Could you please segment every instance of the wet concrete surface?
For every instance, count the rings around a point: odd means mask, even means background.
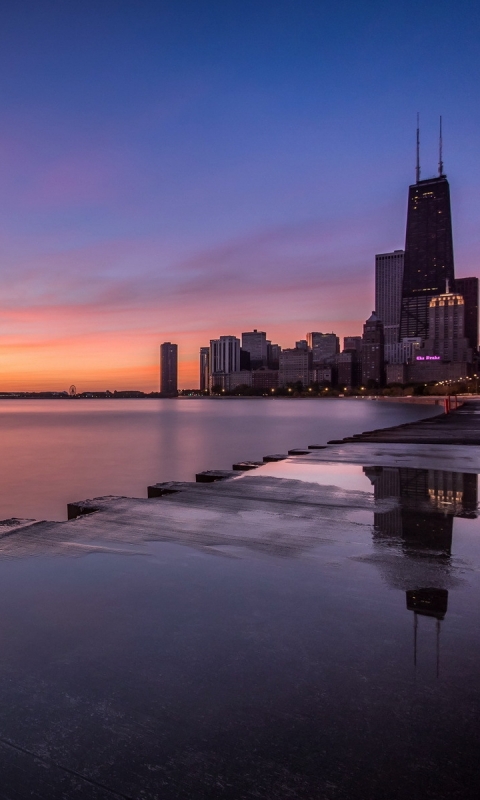
[[[75,504],[81,516],[63,523],[10,520],[0,534],[0,600],[1,606],[0,713],[1,797],[10,800],[28,798],[139,798],[165,800],[200,798],[294,798],[336,800],[477,799],[480,787],[478,764],[480,545],[476,448],[445,448],[451,455],[408,445],[344,444],[274,462],[216,483],[170,483],[168,493],[150,499],[100,498]]]
[[[459,406],[454,408],[452,413],[438,415],[430,418],[383,429],[368,431],[346,438],[341,442],[350,442],[361,443],[370,442],[416,444],[420,443],[429,444],[448,444],[466,446],[480,446],[480,401],[461,398]],[[335,444],[340,443],[332,440]]]

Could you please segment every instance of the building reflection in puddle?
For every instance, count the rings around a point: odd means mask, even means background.
[[[436,629],[436,672],[439,677],[440,657],[440,626],[448,610],[448,588],[451,583],[449,570],[452,552],[453,520],[458,517],[473,519],[477,518],[478,488],[478,478],[476,474],[434,470],[386,467],[364,467],[364,472],[373,485],[375,502],[374,525],[374,543],[380,546],[400,548],[411,564],[411,559],[424,562],[438,585],[419,585],[405,589],[407,610],[413,612],[413,656],[415,668],[417,664],[418,618],[425,617],[434,620]],[[386,579],[400,589],[399,582],[404,584],[407,573],[400,574],[390,572]]]
[[[374,536],[377,541],[383,540],[400,542],[407,553],[420,555],[422,551],[428,551],[429,555],[450,557],[454,517],[476,518],[477,514],[477,474],[405,468],[364,467],[364,472],[373,484],[376,509],[374,516]],[[382,505],[388,506],[384,511]]]

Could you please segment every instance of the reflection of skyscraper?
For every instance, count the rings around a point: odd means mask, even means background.
[[[445,291],[448,280],[453,288],[454,276],[454,260],[449,185],[446,177],[443,173],[443,161],[440,153],[438,177],[420,181],[420,171],[417,128],[417,182],[409,187],[401,316],[400,331],[400,338],[420,336],[425,339],[428,335],[428,304],[431,296]]]
[[[444,619],[448,606],[448,590],[428,587],[411,590],[407,590],[406,595],[406,602],[407,610],[413,611],[414,616],[413,620],[414,630],[413,652],[414,666],[417,667],[418,616],[417,615],[434,618],[436,622],[436,676],[439,677],[440,667],[440,623]]]
[[[374,487],[375,510],[374,515],[374,541],[377,546],[376,562],[390,585],[405,592],[407,610],[413,612],[413,663],[417,667],[417,644],[423,624],[418,621],[421,617],[433,618],[435,626],[435,653],[437,678],[440,671],[440,625],[447,612],[449,589],[456,584],[450,563],[454,516],[477,517],[477,475],[450,471],[389,467],[364,467],[364,471]],[[431,621],[425,620],[427,640],[431,641]],[[431,660],[431,650],[427,662]]]
[[[475,517],[477,513],[477,474],[446,471],[388,467],[365,467],[364,471],[373,484],[376,509],[374,516],[374,536],[379,543],[401,544],[403,550],[411,555],[419,554],[423,551],[429,551],[431,555],[449,556],[451,552],[453,525],[453,517]]]
[[[406,599],[407,609],[422,615],[433,617],[439,620],[443,619],[447,611],[448,605],[448,591],[444,589],[423,588],[425,589],[408,590],[406,593]]]

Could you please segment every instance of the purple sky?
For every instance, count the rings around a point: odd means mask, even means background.
[[[158,343],[167,339],[180,343],[181,385],[198,385],[197,349],[214,336],[258,328],[286,347],[312,329],[357,335],[373,307],[374,253],[403,247],[407,189],[414,176],[415,117],[421,111],[423,177],[436,173],[438,114],[443,113],[445,168],[451,184],[457,276],[479,274],[480,10],[470,2],[405,3],[301,2],[185,2],[23,0],[2,9],[0,21],[0,143],[1,391],[22,388],[158,388]]]

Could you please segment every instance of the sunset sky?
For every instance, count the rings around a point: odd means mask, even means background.
[[[421,114],[422,178],[436,173],[438,115],[443,114],[445,170],[451,184],[457,276],[480,275],[480,6],[472,2],[368,2],[308,0],[21,0],[3,0],[0,13],[0,391],[52,389],[158,389],[158,348],[164,339],[179,343],[180,387],[198,386],[198,349],[215,336],[257,328],[286,348],[311,329],[356,335],[373,308],[374,254],[403,247],[408,184],[414,180],[416,111]]]

